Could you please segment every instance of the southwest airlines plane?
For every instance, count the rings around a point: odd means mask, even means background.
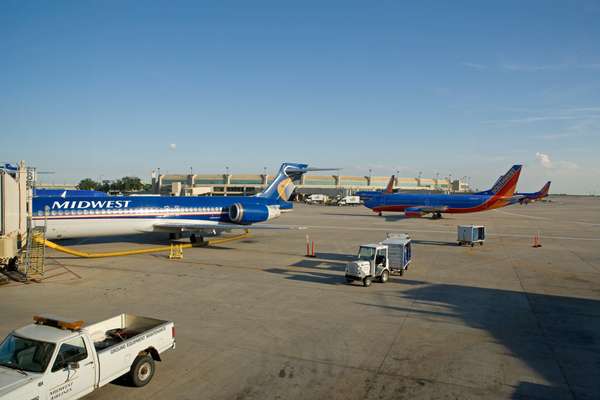
[[[431,212],[433,218],[441,218],[441,213],[468,213],[488,210],[506,206],[513,203],[515,199],[520,199],[514,193],[521,170],[522,165],[514,165],[506,174],[499,178],[491,190],[472,194],[414,194],[398,193],[388,194],[382,193],[375,196],[366,198],[364,205],[381,215],[383,211],[402,212],[408,217],[421,217]]]
[[[520,196],[516,201],[522,204],[526,204],[530,202],[534,202],[542,199],[548,196],[549,190],[552,181],[548,181],[542,188],[541,190],[536,192],[530,193],[518,193],[520,192],[515,193],[516,196]]]
[[[325,169],[308,168],[308,164],[283,163],[274,181],[262,192],[254,196],[200,197],[113,196],[99,197],[39,196],[33,198],[33,218],[34,226],[46,225],[46,235],[48,239],[78,238],[135,234],[155,232],[166,232],[174,235],[189,234],[192,243],[206,236],[216,236],[225,231],[236,229],[289,229],[289,227],[263,224],[253,225],[279,216],[282,208],[290,208],[291,204],[287,201],[295,188],[294,184],[305,172]]]

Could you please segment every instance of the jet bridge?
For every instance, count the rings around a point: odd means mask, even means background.
[[[31,196],[34,177],[34,169],[26,167],[22,160],[16,167],[8,164],[0,166],[0,267],[4,267],[13,270],[16,266],[23,247],[27,245],[28,233],[31,218]]]

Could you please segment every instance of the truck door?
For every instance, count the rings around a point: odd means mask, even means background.
[[[375,270],[373,274],[376,275],[380,274],[383,269],[387,264],[387,249],[385,248],[381,248],[377,250],[375,260]]]
[[[82,335],[62,343],[60,346],[49,371],[44,379],[44,385],[47,391],[46,400],[62,400],[75,399],[88,393],[94,389],[95,381],[95,368],[94,351],[87,348]]]

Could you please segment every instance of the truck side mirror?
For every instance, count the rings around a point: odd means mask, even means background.
[[[79,369],[79,362],[68,362],[67,365],[67,369],[70,370],[74,370]]]

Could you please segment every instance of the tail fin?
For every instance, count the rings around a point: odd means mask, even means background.
[[[486,192],[492,195],[511,196],[514,194],[516,187],[520,174],[523,165],[513,165],[506,174],[500,177],[496,182],[492,188]]]
[[[291,163],[283,163],[280,168],[278,174],[265,190],[256,196],[282,201],[288,201],[292,194],[295,188],[294,182],[298,182],[303,174],[310,171],[320,171],[337,170],[334,168],[309,168],[307,164]]]
[[[542,188],[538,193],[540,198],[546,197],[548,195],[550,186],[551,185],[551,181],[548,181]]]
[[[392,175],[385,190],[385,193],[393,193],[393,189],[395,177],[395,175]]]

